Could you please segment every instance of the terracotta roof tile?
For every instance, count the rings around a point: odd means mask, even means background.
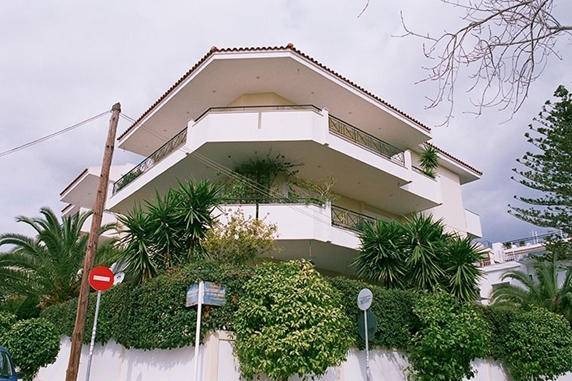
[[[179,85],[185,80],[212,55],[218,52],[242,52],[265,51],[271,51],[290,50],[337,77],[353,87],[373,98],[416,124],[428,131],[432,131],[429,127],[402,111],[393,106],[377,96],[334,71],[306,54],[295,48],[291,42],[285,46],[263,47],[246,47],[224,48],[220,49],[215,46],[211,47],[210,51],[204,56],[174,84],[150,107],[124,132],[118,138],[119,141],[127,134],[144,118]],[[453,160],[482,176],[482,172],[464,162],[439,148],[434,146],[438,151]]]
[[[282,47],[277,46],[271,47],[254,47],[224,48],[220,49],[215,46],[211,47],[210,51],[204,56],[172,86],[150,107],[124,132],[118,138],[119,141],[127,134],[163,100],[180,84],[186,79],[202,64],[212,55],[218,52],[242,52],[265,51],[271,51],[290,50],[301,56],[337,77],[357,89],[385,105],[428,131],[432,129],[400,110],[391,105],[377,96],[334,71],[294,47],[293,43],[290,43]]]
[[[428,144],[434,148],[442,154],[448,157],[454,161],[471,170],[480,175],[483,175],[482,171],[479,170],[456,157],[450,154],[438,147],[430,143],[426,143]]]

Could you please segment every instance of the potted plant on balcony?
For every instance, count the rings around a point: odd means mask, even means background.
[[[423,146],[423,150],[420,155],[420,165],[423,171],[423,173],[432,178],[435,179],[436,175],[436,169],[438,166],[438,152],[436,148],[430,144],[426,143]]]

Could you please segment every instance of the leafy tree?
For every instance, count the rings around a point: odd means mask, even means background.
[[[489,331],[486,321],[473,305],[468,303],[464,304],[460,303],[450,295],[442,293],[426,294],[417,299],[414,306],[414,311],[421,322],[421,329],[413,336],[412,347],[408,354],[409,361],[412,366],[412,379],[420,381],[431,381],[435,380],[452,381],[460,381],[464,378],[472,378],[475,373],[471,366],[471,361],[477,358],[483,358],[487,355],[488,349]]]
[[[208,258],[220,263],[226,263],[239,265],[252,261],[268,253],[278,251],[275,241],[277,234],[277,225],[273,224],[266,224],[263,220],[250,217],[246,219],[241,209],[237,209],[233,214],[227,216],[228,222],[224,224],[217,222],[212,229],[208,230],[206,236],[202,242],[202,246]]]
[[[559,267],[554,258],[552,262],[546,262],[536,263],[534,267],[535,277],[531,278],[527,273],[516,270],[509,271],[502,275],[502,280],[510,279],[518,281],[520,285],[502,284],[494,290],[491,296],[492,303],[498,306],[527,307],[532,305],[545,308],[550,311],[564,316],[568,321],[572,322],[572,266],[568,266],[563,284],[559,285],[558,279]]]
[[[358,232],[361,243],[360,253],[353,263],[360,277],[376,282],[386,287],[393,288],[434,291],[447,291],[461,300],[476,300],[478,296],[477,284],[481,274],[476,264],[482,259],[482,254],[469,237],[463,238],[457,235],[446,233],[441,220],[433,221],[431,216],[417,214],[403,221],[386,221],[378,220],[373,224],[363,224]]]
[[[32,381],[40,368],[54,362],[59,352],[60,346],[60,339],[54,326],[50,321],[40,318],[19,321],[14,324],[4,338],[6,340],[5,345],[10,352],[16,364],[24,374],[24,381]]]
[[[538,117],[534,119],[536,126],[530,125],[530,129],[537,134],[533,137],[528,132],[524,135],[535,148],[535,152],[528,151],[518,162],[524,166],[523,170],[512,169],[523,178],[518,182],[526,187],[542,193],[537,197],[514,196],[518,200],[532,206],[525,208],[509,205],[511,214],[520,219],[538,226],[555,228],[560,229],[568,234],[572,234],[572,96],[564,86],[559,86],[553,95],[559,99],[555,104],[547,101]]]
[[[38,298],[42,307],[66,301],[78,295],[80,280],[80,272],[87,246],[88,235],[81,232],[81,228],[91,213],[82,213],[71,216],[63,216],[61,223],[52,210],[44,207],[40,211],[42,217],[30,218],[22,216],[17,217],[17,222],[22,222],[33,228],[36,233],[36,237],[30,237],[20,234],[10,233],[0,234],[0,246],[11,245],[12,249],[8,252],[0,254],[0,272],[11,274],[8,279],[2,279],[4,288],[11,288],[13,294],[28,295]],[[113,225],[104,225],[99,232],[109,231]],[[107,250],[104,245],[98,250]],[[114,242],[109,241],[106,245],[110,245]]]
[[[259,373],[264,373],[276,380],[285,380],[291,375],[295,374],[306,379],[308,374],[318,376],[324,374],[329,366],[338,366],[344,360],[353,341],[347,333],[351,325],[341,306],[340,293],[335,289],[307,262],[291,262],[284,263],[268,263],[257,267],[256,273],[245,285],[244,292],[234,322],[236,334],[235,351],[240,363],[240,370],[243,377],[251,380]]]
[[[430,99],[429,108],[436,107],[446,101],[449,105],[448,122],[452,115],[455,91],[460,73],[467,72],[467,76],[473,80],[467,91],[482,91],[472,102],[477,109],[475,113],[480,114],[484,107],[498,106],[502,109],[511,108],[514,114],[520,109],[528,95],[530,85],[541,75],[552,55],[560,58],[556,45],[559,38],[570,34],[572,25],[564,25],[559,22],[555,1],[489,0],[440,0],[444,3],[459,9],[465,14],[461,17],[466,23],[457,30],[446,31],[436,36],[414,31],[403,23],[406,36],[414,36],[428,42],[424,47],[424,55],[433,62],[427,69],[429,74],[425,80],[436,81],[439,85],[436,95]],[[562,0],[559,5],[564,6],[566,2]]]

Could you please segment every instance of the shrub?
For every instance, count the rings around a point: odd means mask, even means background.
[[[531,379],[541,379],[552,380],[572,370],[572,333],[568,321],[561,316],[539,307],[533,307],[529,310],[519,310],[508,318],[508,325],[504,333],[505,351],[503,355],[503,361],[516,381],[527,381]]]
[[[463,304],[455,300],[453,296],[443,293],[425,294],[416,300],[414,310],[421,322],[421,329],[414,335],[411,348],[408,354],[409,361],[412,367],[411,379],[422,381],[442,380],[447,381],[460,381],[464,378],[471,378],[475,375],[470,362],[477,358],[484,358],[487,354],[489,333],[486,320],[472,304]]]
[[[353,341],[348,334],[351,325],[341,306],[341,295],[313,267],[309,262],[292,262],[263,264],[256,269],[256,273],[246,284],[242,299],[236,315],[234,324],[236,332],[235,352],[239,360],[241,375],[247,379],[252,379],[259,373],[264,373],[274,379],[284,379],[294,374],[304,378],[309,374],[317,376],[324,374],[328,367],[339,365],[344,360]]]
[[[54,362],[59,352],[60,342],[59,336],[53,324],[46,320],[41,318],[36,318],[20,321],[14,324],[6,336],[5,346],[10,352],[16,364],[24,374],[25,381],[32,381],[40,368]]]

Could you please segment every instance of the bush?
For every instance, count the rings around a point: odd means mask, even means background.
[[[422,381],[442,380],[447,381],[460,381],[464,378],[471,378],[475,375],[470,362],[477,358],[483,358],[487,355],[489,340],[489,330],[485,319],[473,305],[459,303],[453,296],[443,293],[422,295],[416,302],[414,310],[421,322],[421,329],[414,335],[411,348],[408,354],[409,361],[412,367],[412,379]]]
[[[240,298],[242,287],[252,272],[251,268],[215,264],[211,262],[198,261],[167,274],[154,278],[139,286],[124,284],[116,286],[102,294],[96,341],[103,344],[112,339],[127,348],[146,349],[168,349],[194,345],[195,337],[196,307],[185,308],[185,297],[189,285],[204,280],[223,284],[226,288],[226,304],[220,307],[203,306],[203,310],[201,334],[203,338],[207,332],[221,329],[232,330],[234,315]],[[75,319],[77,299],[47,308],[41,313],[43,317],[54,323],[61,335],[71,336]],[[97,293],[91,293],[86,322],[86,333],[84,337],[84,343],[90,342]]]
[[[531,310],[518,310],[507,319],[508,325],[503,333],[505,345],[503,356],[503,361],[516,381],[527,381],[531,379],[541,379],[552,380],[572,370],[572,333],[569,323],[561,316],[539,307],[531,307]]]
[[[46,320],[41,318],[32,319],[20,321],[14,324],[6,336],[5,346],[10,352],[15,363],[24,374],[25,381],[32,381],[40,368],[54,362],[59,352],[60,344],[60,339],[53,324]]]
[[[1,344],[6,341],[5,340],[6,335],[10,331],[11,327],[15,324],[17,320],[16,315],[9,313],[3,312],[1,313],[0,314],[0,344]]]
[[[264,373],[274,379],[284,379],[294,374],[306,378],[307,374],[319,376],[325,373],[328,367],[340,365],[344,360],[353,341],[348,334],[351,325],[341,306],[341,295],[307,262],[292,261],[284,263],[270,263],[259,266],[256,270],[256,274],[246,283],[242,299],[236,315],[234,324],[236,333],[235,352],[240,364],[240,370],[243,377],[251,380],[259,373]]]
[[[363,282],[342,277],[330,278],[330,283],[342,293],[342,303],[345,313],[353,324],[348,332],[357,343],[359,349],[365,348],[365,342],[358,334],[357,320],[364,313],[357,307],[357,297],[361,289],[368,288],[373,292],[373,302],[370,309],[376,316],[378,329],[374,336],[370,338],[370,347],[377,347],[389,349],[406,350],[410,345],[412,335],[419,329],[420,323],[418,318],[413,312],[413,303],[416,297],[413,292],[398,290],[390,290]]]

